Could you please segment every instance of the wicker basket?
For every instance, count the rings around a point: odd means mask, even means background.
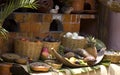
[[[33,59],[34,60],[38,60],[39,59],[42,48],[42,42],[37,42],[25,41],[17,39],[15,41],[15,53],[16,53],[22,56],[26,56]]]
[[[51,53],[51,48],[54,48],[57,52],[59,48],[59,47],[61,43],[62,42],[43,42],[43,47],[49,48],[48,49],[50,53],[53,57],[54,59],[54,56],[52,52]]]
[[[63,37],[62,36],[61,43],[64,47],[67,47],[74,50],[74,49],[79,48],[84,48],[85,44],[86,46],[87,40],[85,39],[74,39]]]
[[[113,63],[120,63],[120,55],[106,55],[105,53],[104,59],[108,59],[109,60]]]

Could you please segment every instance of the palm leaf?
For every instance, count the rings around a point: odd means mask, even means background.
[[[7,41],[8,38],[8,34],[7,36],[8,32],[8,31],[3,28],[0,28],[0,36],[2,36],[2,39],[6,39]]]
[[[2,27],[4,20],[13,12],[17,9],[19,8],[23,8],[22,7],[36,9],[37,8],[37,4],[35,0],[11,0],[2,7],[4,8],[1,8],[0,15],[0,35],[4,35],[2,36],[6,38],[7,37],[7,33],[9,33],[3,28]]]
[[[4,9],[3,7],[0,13],[1,14],[0,17],[0,22],[3,23],[6,18],[14,11],[19,8],[22,8],[23,7],[36,9],[37,7],[36,1],[32,0],[12,0],[7,4],[6,2],[6,6],[5,4]]]

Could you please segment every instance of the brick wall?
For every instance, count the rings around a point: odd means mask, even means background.
[[[74,31],[79,32],[80,26],[80,15],[74,14],[45,14],[31,13],[17,13],[17,14],[15,13],[14,17],[16,22],[19,23],[20,27],[20,32],[27,32],[40,33],[44,33],[49,32],[50,23],[54,20],[52,19],[59,19],[63,24],[63,31],[67,32],[69,31],[74,32],[76,32]]]
[[[80,23],[81,19],[87,19],[91,18],[89,19],[93,18],[94,20],[95,16],[93,15],[87,15],[81,14],[83,15],[77,14],[51,14],[35,13],[14,13],[13,16],[14,16],[14,20],[16,21],[19,26],[20,24],[20,31],[18,32],[10,32],[10,38],[9,36],[10,40],[8,41],[8,45],[9,47],[8,48],[9,50],[1,48],[1,50],[6,51],[14,52],[12,51],[14,51],[13,47],[14,49],[14,39],[17,37],[21,36],[28,37],[32,37],[37,36],[44,37],[48,35],[49,34],[49,30],[50,24],[53,20],[54,19],[58,19],[62,22],[63,26],[63,32],[69,32],[67,31],[74,32],[79,32],[80,30]],[[53,36],[57,38],[61,37],[60,36],[61,32],[55,32],[51,34],[53,35]]]

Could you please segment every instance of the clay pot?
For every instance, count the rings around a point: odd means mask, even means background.
[[[73,0],[72,7],[73,7],[73,11],[71,12],[78,12],[84,9],[84,0]]]
[[[8,46],[8,41],[0,37],[0,54],[7,53],[9,51]]]
[[[12,64],[8,63],[0,63],[0,75],[12,75],[10,71],[10,69],[12,66]]]
[[[51,8],[52,10],[53,6],[53,0],[38,0],[38,6],[39,4],[38,11],[39,12],[43,12],[41,13],[49,12]]]

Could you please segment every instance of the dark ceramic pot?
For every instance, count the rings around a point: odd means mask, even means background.
[[[45,13],[51,11],[49,10],[53,8],[53,0],[38,0],[38,6],[39,4],[38,11],[38,12],[42,12]]]

